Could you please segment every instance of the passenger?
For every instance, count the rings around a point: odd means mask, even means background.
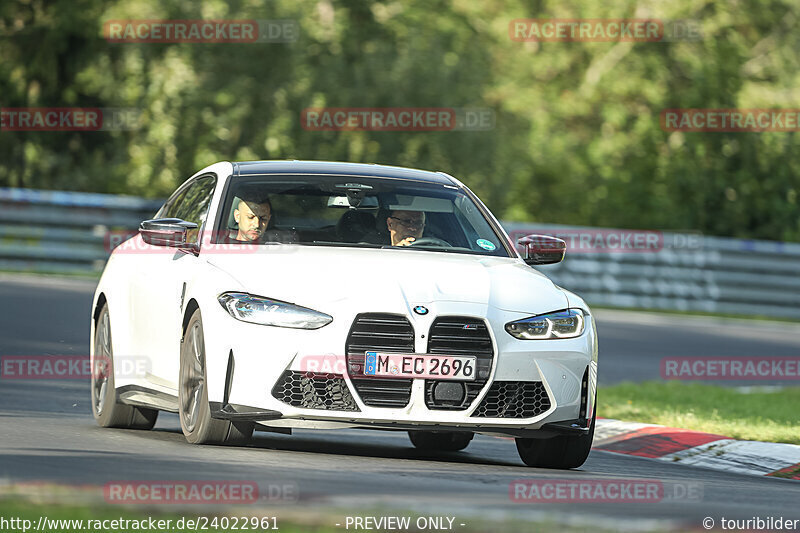
[[[233,213],[234,219],[238,227],[238,232],[234,238],[239,241],[250,242],[260,242],[266,230],[272,215],[272,206],[267,196],[243,195]]]
[[[390,233],[391,246],[409,246],[416,240],[422,237],[425,225],[425,213],[420,211],[401,211],[392,211],[387,218],[387,227]]]

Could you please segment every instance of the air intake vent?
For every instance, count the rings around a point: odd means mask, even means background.
[[[377,407],[398,408],[405,407],[410,401],[412,379],[383,379],[368,377],[363,374],[365,352],[370,351],[389,353],[414,353],[414,330],[407,318],[402,315],[375,313],[360,314],[355,318],[346,342],[346,350],[349,373],[356,391],[366,405]]]
[[[348,411],[360,411],[343,377],[337,374],[331,374],[304,372],[286,371],[276,383],[272,391],[272,395],[279,400],[295,407],[314,409]]]
[[[541,382],[501,382],[493,383],[475,411],[471,417],[498,418],[529,418],[537,416],[549,410],[551,406],[546,390]]]
[[[587,419],[588,395],[589,367],[587,366],[582,379],[581,390],[581,400],[579,414],[579,420],[583,427],[589,427],[589,423]]]
[[[469,407],[484,387],[491,372],[494,351],[491,339],[485,322],[481,319],[457,316],[443,316],[436,319],[432,325],[429,334],[428,353],[447,355],[476,355],[476,381],[459,383],[441,380],[425,380],[425,400],[428,408],[434,410],[463,410]],[[447,395],[441,392],[444,387],[452,388],[458,386],[462,387],[462,395],[449,391]]]

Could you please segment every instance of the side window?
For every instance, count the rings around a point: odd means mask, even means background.
[[[188,187],[183,195],[175,204],[175,210],[174,215],[169,215],[186,221],[195,223],[202,226],[206,219],[216,182],[215,177],[209,176],[197,179]]]
[[[197,242],[201,230],[207,216],[216,183],[216,178],[212,176],[206,176],[195,180],[168,200],[159,214],[159,218],[177,218],[198,224],[198,229],[189,231],[187,237],[187,242]]]
[[[185,195],[187,190],[188,189],[184,188],[178,192],[173,194],[167,201],[156,216],[156,218],[175,218],[175,214],[178,206]]]

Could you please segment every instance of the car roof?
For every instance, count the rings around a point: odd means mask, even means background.
[[[282,160],[280,161],[250,161],[233,163],[234,168],[233,176],[246,176],[270,174],[318,174],[371,177],[384,177],[453,185],[458,185],[449,176],[443,173],[400,167],[373,164],[319,161]]]

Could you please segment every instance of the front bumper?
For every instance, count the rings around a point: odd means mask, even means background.
[[[513,338],[504,331],[504,324],[527,315],[490,308],[485,305],[448,302],[425,303],[432,310],[428,316],[417,316],[407,310],[393,310],[396,314],[406,316],[414,329],[413,352],[428,353],[430,329],[436,318],[448,316],[471,317],[484,323],[491,342],[493,354],[485,384],[465,408],[445,410],[430,407],[430,391],[426,399],[426,379],[411,379],[407,405],[380,408],[365,402],[357,387],[345,354],[348,336],[358,313],[339,312],[332,323],[318,330],[296,330],[243,323],[232,318],[221,308],[204,310],[209,398],[214,416],[234,420],[252,420],[269,427],[315,427],[319,428],[362,427],[405,429],[467,430],[521,436],[532,430],[541,430],[540,434],[581,432],[586,425],[586,409],[591,414],[597,375],[597,346],[594,320],[588,320],[583,335],[573,339],[523,341]],[[497,409],[497,396],[501,394],[525,405]],[[283,388],[288,375],[301,381]],[[312,399],[304,404],[303,395]]]

